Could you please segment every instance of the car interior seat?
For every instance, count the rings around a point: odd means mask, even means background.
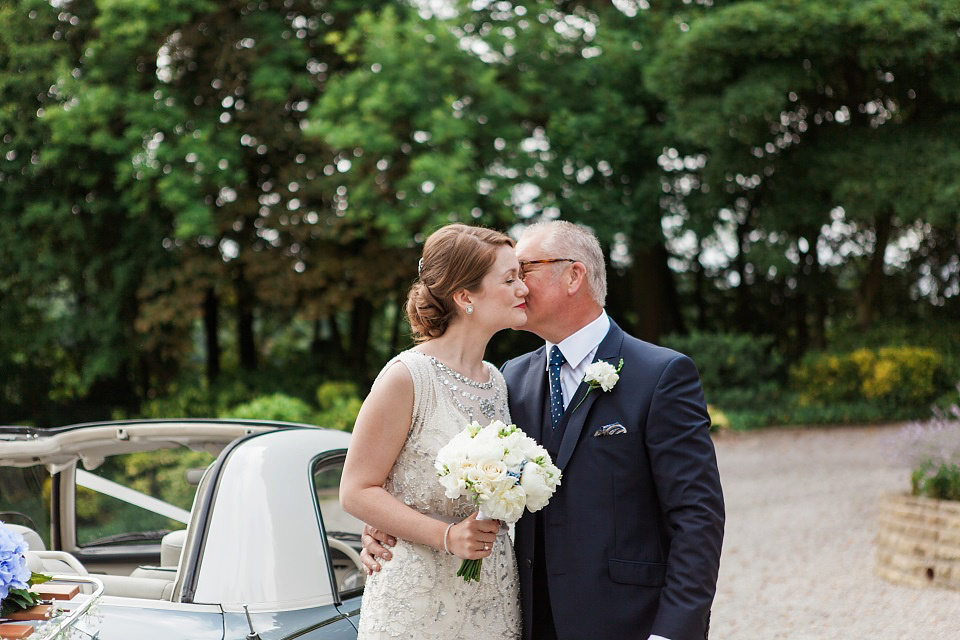
[[[26,526],[13,524],[5,524],[7,528],[22,535],[29,549],[25,555],[28,567],[31,571],[39,573],[77,575],[88,575],[87,571],[79,561],[71,554],[61,551],[51,551],[47,549],[40,535],[34,530]]]

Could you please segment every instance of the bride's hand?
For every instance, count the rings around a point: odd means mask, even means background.
[[[451,553],[462,559],[480,559],[488,557],[491,553],[500,525],[499,520],[477,520],[477,511],[467,518],[451,527],[447,537],[447,547]]]
[[[373,572],[380,571],[382,563],[387,561],[393,556],[388,549],[396,545],[396,538],[365,523],[361,539],[362,549],[359,556],[365,567],[367,575],[372,575]]]

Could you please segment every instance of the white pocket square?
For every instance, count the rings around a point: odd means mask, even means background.
[[[601,437],[621,434],[626,433],[626,429],[618,422],[609,424],[599,428],[593,433],[593,437]]]

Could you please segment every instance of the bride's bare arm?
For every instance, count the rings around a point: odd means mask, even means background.
[[[418,512],[399,501],[382,487],[402,448],[411,425],[414,396],[412,376],[404,365],[395,362],[377,381],[361,407],[345,461],[340,488],[340,502],[345,510],[362,521],[405,540],[443,550],[447,524]],[[447,548],[458,557],[466,559],[483,558],[489,556],[498,528],[497,521],[476,521],[475,514],[451,528],[447,536]]]

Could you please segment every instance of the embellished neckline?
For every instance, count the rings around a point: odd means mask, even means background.
[[[488,363],[484,362],[488,372],[489,378],[487,382],[479,382],[460,373],[450,367],[435,357],[420,351],[414,351],[429,359],[432,365],[442,373],[468,386],[481,390],[488,390],[492,388],[494,383],[494,379]]]

